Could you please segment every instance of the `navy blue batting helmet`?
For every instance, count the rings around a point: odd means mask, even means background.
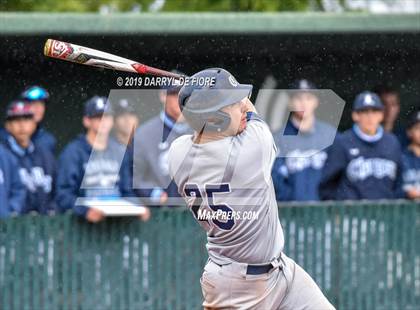
[[[220,132],[225,130],[229,127],[230,121],[230,115],[220,110],[223,108],[239,102],[246,97],[250,97],[252,90],[252,85],[238,83],[231,73],[221,68],[210,68],[199,72],[188,78],[185,82],[179,93],[179,103],[182,113],[189,124],[193,129],[199,132],[203,130]]]

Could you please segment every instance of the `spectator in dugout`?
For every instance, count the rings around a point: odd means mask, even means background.
[[[24,214],[35,211],[41,214],[46,214],[55,209],[54,194],[54,186],[56,175],[56,164],[54,156],[49,150],[38,146],[31,141],[31,137],[36,129],[37,126],[32,109],[29,103],[21,100],[17,100],[10,103],[7,108],[5,127],[7,133],[3,138],[3,142],[6,147],[13,156],[18,164],[18,168],[13,173],[18,173],[21,183],[25,186],[26,196],[25,201],[17,213]]]
[[[420,111],[416,111],[410,116],[408,125],[407,130],[407,135],[410,141],[410,143],[403,153],[402,162],[402,187],[405,197],[409,199],[420,199]]]
[[[18,171],[19,171],[19,166],[15,157],[4,146],[0,144],[0,219],[8,217],[12,214],[16,214],[21,213],[26,201],[26,189],[20,179]]]
[[[273,183],[275,188],[277,200],[284,201],[315,201],[319,200],[318,187],[321,176],[321,172],[327,157],[326,150],[319,150],[319,141],[322,139],[334,138],[336,131],[333,127],[317,119],[315,115],[316,110],[319,105],[319,99],[315,90],[316,86],[308,80],[299,80],[294,83],[291,88],[294,89],[291,94],[289,103],[290,105],[291,115],[287,123],[285,128],[274,134],[274,138],[278,148],[278,156],[275,161],[273,166],[272,175]],[[291,136],[294,140],[289,140]]]
[[[176,81],[167,82],[161,88],[159,95],[163,108],[159,115],[149,120],[139,127],[134,138],[134,187],[137,191],[137,195],[146,199],[151,204],[163,205],[167,202],[168,197],[179,197],[179,195],[176,184],[170,180],[168,162],[168,153],[171,143],[180,136],[192,132],[190,128],[185,121],[181,113],[178,102],[178,93],[182,86]]]
[[[402,123],[400,117],[400,108],[401,104],[399,91],[395,88],[386,85],[382,85],[375,88],[375,93],[377,93],[381,100],[384,106],[384,114],[383,127],[386,132],[392,133],[396,136],[400,143],[403,148],[404,148],[408,145],[408,141],[404,125]]]
[[[99,222],[105,218],[105,214],[97,208],[76,204],[77,197],[81,197],[107,200],[133,196],[129,163],[120,146],[114,139],[110,139],[110,133],[114,122],[111,108],[105,97],[94,96],[85,103],[83,121],[83,125],[86,130],[86,134],[81,134],[65,147],[59,158],[59,167],[57,179],[56,198],[59,209],[63,212],[72,209],[74,213],[93,223]]]
[[[319,190],[321,199],[326,200],[388,199],[398,198],[401,172],[401,149],[397,138],[392,134],[385,131],[381,125],[384,115],[384,107],[379,97],[374,93],[366,91],[357,96],[353,104],[352,118],[354,122],[354,126],[337,137],[333,145],[329,148],[328,157],[323,170]]]
[[[122,152],[128,157],[128,161],[130,170],[130,185],[132,188],[133,166],[133,142],[134,134],[139,124],[139,119],[135,109],[135,106],[131,99],[127,98],[121,98],[113,102],[112,107],[114,114],[114,125],[111,139],[113,139],[120,147]]]
[[[47,90],[41,87],[37,86],[32,86],[27,89],[21,94],[21,98],[26,101],[30,103],[31,108],[34,114],[34,119],[37,124],[36,130],[35,131],[31,138],[35,145],[46,148],[54,154],[56,150],[56,138],[48,131],[44,128],[43,123],[44,118],[46,109],[46,104],[50,96]]]
[[[139,120],[138,116],[136,112],[134,103],[128,98],[119,98],[113,105],[114,115],[114,119],[113,138],[120,144],[125,147],[132,149],[133,139],[134,133],[137,128],[139,124]]]

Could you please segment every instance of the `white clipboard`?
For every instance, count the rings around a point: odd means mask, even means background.
[[[100,210],[107,216],[135,216],[142,215],[146,213],[146,207],[137,205],[130,202],[124,199],[103,200],[101,199],[83,199],[83,205],[89,208],[94,208]]]

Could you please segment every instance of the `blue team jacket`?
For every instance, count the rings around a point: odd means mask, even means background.
[[[13,155],[17,162],[19,167],[16,171],[19,175],[21,181],[24,185],[26,189],[26,198],[25,203],[19,212],[19,214],[25,214],[31,211],[36,211],[42,214],[46,214],[51,210],[55,210],[54,191],[54,185],[56,174],[56,162],[52,153],[45,149],[38,147],[31,143],[29,147],[25,149],[19,146],[14,138],[9,134],[3,142],[7,148]]]
[[[322,171],[327,155],[326,150],[319,150],[319,141],[329,136],[335,135],[336,131],[333,127],[323,122],[317,120],[312,131],[304,134],[298,135],[299,129],[294,126],[292,122],[289,121],[286,126],[284,132],[275,133],[274,136],[278,149],[281,152],[274,162],[272,173],[272,177],[277,200],[286,201],[315,201],[319,200],[318,189]],[[293,145],[289,145],[281,138],[285,136],[296,136]],[[310,153],[314,155],[307,156]]]
[[[412,187],[416,188],[420,190],[420,157],[417,157],[410,149],[406,149],[403,153],[402,160],[402,189],[404,197],[406,197],[405,193],[408,189],[408,188]]]
[[[396,137],[392,134],[383,132],[379,140],[370,142],[363,140],[356,132],[358,127],[353,127],[337,137],[333,145],[328,152],[328,157],[323,170],[319,190],[321,199],[328,200],[388,199],[399,198],[399,190],[401,179],[401,152],[400,145]]]
[[[85,135],[80,135],[65,147],[59,158],[59,166],[57,178],[56,195],[56,200],[60,211],[65,211],[71,209],[78,215],[85,217],[87,212],[87,207],[75,204],[77,197],[87,197],[104,198],[133,196],[132,187],[132,177],[131,168],[129,162],[129,157],[124,155],[125,151],[115,140],[110,139],[107,148],[102,151],[94,151],[92,154],[92,147],[87,141]]]
[[[11,213],[20,213],[25,204],[26,196],[26,190],[23,184],[20,179],[19,174],[19,167],[17,161],[11,153],[2,145],[0,145],[0,218],[4,218],[10,216]]]
[[[56,138],[48,131],[41,125],[38,125],[38,126],[31,138],[34,144],[38,147],[42,147],[47,149],[53,154],[55,154],[56,148]]]

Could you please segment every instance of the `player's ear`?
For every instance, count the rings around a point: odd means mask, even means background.
[[[6,120],[5,125],[6,130],[10,131],[10,125],[11,127],[10,122],[11,121],[7,121]]]
[[[167,92],[166,90],[160,90],[159,93],[159,98],[162,104],[164,105],[166,104],[166,100]]]
[[[352,119],[354,123],[355,121],[355,123],[359,121],[359,115],[358,113],[353,111],[352,114]]]
[[[412,128],[408,128],[410,129],[406,129],[406,134],[410,141],[411,139],[412,141],[413,136],[412,132]]]
[[[384,119],[384,112],[382,111],[380,111],[380,123],[382,123]]]
[[[83,118],[83,126],[87,129],[89,128],[91,123],[89,118],[85,116]]]
[[[316,101],[314,109],[315,110],[319,107],[320,103],[319,97],[318,96],[314,96],[316,97]]]

